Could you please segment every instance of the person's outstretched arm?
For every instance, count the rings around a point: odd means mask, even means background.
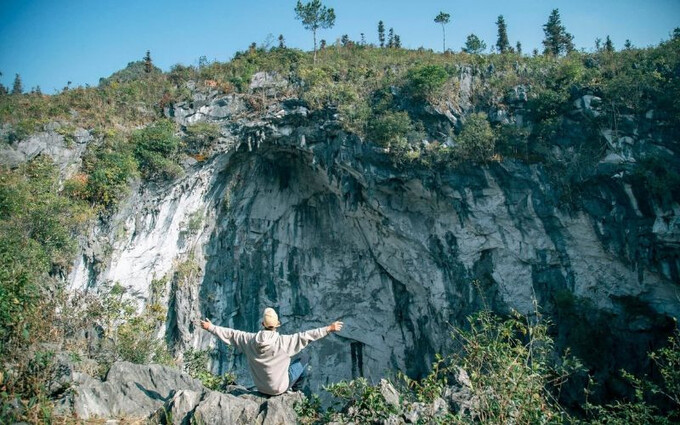
[[[307,346],[311,342],[322,338],[333,332],[337,332],[341,330],[344,324],[339,321],[337,321],[325,327],[320,328],[298,333],[291,335],[281,335],[282,347],[290,356],[295,355]]]
[[[210,332],[227,344],[232,345],[242,350],[250,339],[251,339],[256,335],[253,333],[249,333],[225,327],[217,326],[211,323],[206,317],[205,321],[201,320],[200,323],[202,328]]]

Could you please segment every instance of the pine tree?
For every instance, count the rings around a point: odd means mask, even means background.
[[[350,40],[348,35],[347,34],[343,34],[341,38],[341,43],[343,47],[348,47],[349,43],[350,45]]]
[[[360,42],[361,46],[365,46],[366,44],[365,34],[362,32],[360,35]]]
[[[23,87],[20,75],[16,74],[13,84],[12,92],[11,92],[13,95],[18,94],[22,94],[23,92]]]
[[[8,94],[8,90],[1,82],[0,85],[0,96]],[[0,78],[3,76],[2,72],[0,72]]]
[[[615,51],[613,44],[613,43],[610,38],[609,35],[607,35],[604,47],[604,49],[606,52],[610,52],[610,53]]]
[[[314,58],[314,64],[316,61],[316,54],[317,48],[316,33],[319,28],[323,28],[327,29],[333,27],[335,22],[335,16],[334,9],[323,6],[320,0],[313,0],[308,3],[304,4],[298,0],[295,8],[296,16],[302,23],[304,28],[313,32]]]
[[[381,19],[378,24],[378,34],[379,44],[382,49],[385,45],[385,30],[383,21]]]
[[[320,50],[324,50],[326,47],[327,43],[325,39],[321,39],[323,40],[320,40]]]
[[[573,42],[573,36],[567,32],[565,27],[562,25],[560,15],[558,9],[553,9],[547,23],[543,25],[545,37],[543,41],[544,49],[544,54],[550,54],[556,56],[560,55],[562,53],[569,53],[574,49]]]
[[[600,51],[601,49],[601,45],[602,41],[601,38],[597,37],[595,40],[595,49],[596,51]]]
[[[281,49],[285,49],[285,40],[283,35],[281,33],[278,38],[279,44],[279,48]]]
[[[394,39],[394,47],[396,48],[400,48],[402,47],[400,37],[399,35],[395,34]]]
[[[394,32],[393,28],[390,28],[388,34],[388,38],[387,47],[389,48],[393,48],[394,46]]]
[[[499,53],[503,54],[509,52],[511,48],[508,38],[507,31],[506,23],[505,23],[503,15],[499,15],[496,23],[498,30],[498,34],[497,39],[496,46],[499,52]]]
[[[680,27],[676,27],[673,31],[672,35],[672,39],[675,40],[676,40],[680,39]]]
[[[145,71],[147,74],[152,72],[153,68],[152,59],[151,60],[150,50],[147,50],[144,59],[144,67]]]
[[[624,46],[625,49],[628,50],[632,49],[634,47],[629,39],[626,39]]]
[[[467,36],[465,45],[462,50],[467,53],[472,54],[479,54],[483,52],[487,47],[486,43],[482,40],[475,34],[471,34]]]
[[[449,23],[450,21],[450,14],[440,11],[440,13],[435,17],[434,22],[442,25],[443,37],[443,52],[446,52],[445,35],[445,25]]]
[[[522,45],[520,41],[517,41],[516,46],[516,50],[517,54],[521,56],[522,54]]]
[[[38,85],[35,90],[35,94],[40,95],[42,95],[41,87]]]

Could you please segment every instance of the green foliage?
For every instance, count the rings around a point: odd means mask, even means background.
[[[427,99],[436,94],[441,90],[448,79],[448,74],[443,66],[437,65],[423,65],[409,70],[407,74],[407,85],[409,93],[416,99]]]
[[[87,200],[93,205],[97,205],[107,208],[112,208],[129,193],[129,181],[138,175],[137,170],[138,166],[133,151],[133,146],[124,138],[116,133],[104,139],[103,143],[99,145],[89,145],[86,153],[83,158],[82,173],[76,175],[65,183],[64,191],[74,198]]]
[[[179,263],[175,266],[174,279],[177,286],[193,286],[198,284],[198,277],[201,270],[200,266],[192,254],[185,260]]]
[[[21,78],[19,74],[16,74],[13,84],[11,94],[14,95],[19,95],[23,93],[23,86]]]
[[[87,307],[88,318],[99,324],[104,330],[107,341],[107,345],[103,348],[104,352],[98,354],[99,360],[105,364],[109,364],[118,360],[122,360],[140,364],[153,362],[163,364],[171,364],[171,359],[165,343],[158,335],[167,313],[165,308],[155,303],[148,303],[141,312],[138,312],[138,304],[130,295],[129,290],[118,283],[111,285],[105,285],[101,289],[97,300],[92,300]]]
[[[457,138],[457,143],[455,147],[455,156],[460,159],[481,162],[490,159],[494,152],[496,136],[489,123],[486,114],[482,113],[474,113],[467,117],[461,132]]]
[[[181,168],[177,162],[180,143],[180,139],[175,134],[175,124],[169,120],[159,120],[141,130],[135,131],[130,138],[134,146],[134,154],[138,161],[140,171],[144,177],[153,179],[157,178],[170,179],[178,177],[182,172]]]
[[[324,388],[337,399],[336,403],[344,407],[342,412],[333,415],[333,419],[345,423],[375,423],[388,418],[390,414],[397,413],[396,407],[386,402],[385,398],[381,392],[379,385],[370,385],[365,378],[358,378],[351,381],[342,381]]]
[[[565,27],[562,25],[560,15],[558,9],[553,9],[547,23],[543,27],[545,35],[545,39],[543,40],[544,50],[544,54],[550,54],[554,56],[557,56],[563,53],[569,53],[574,49],[573,40],[573,36],[567,32]]]
[[[467,53],[472,54],[481,54],[485,50],[487,46],[485,42],[478,37],[477,35],[473,34],[469,34],[466,39],[466,43],[462,50]]]
[[[194,155],[199,154],[203,154],[205,151],[212,143],[216,139],[220,136],[220,126],[214,123],[204,122],[198,122],[198,123],[187,125],[185,130],[186,134],[185,142],[185,148],[188,153]]]
[[[58,190],[58,171],[49,159],[41,156],[15,170],[0,169],[0,355],[5,355],[12,347],[10,342],[19,343],[31,339],[38,320],[40,302],[48,289],[48,274],[64,272],[69,269],[76,247],[74,237],[92,215],[85,206],[62,195]]]
[[[334,8],[328,8],[322,4],[320,0],[313,0],[304,4],[298,0],[295,8],[296,18],[302,22],[304,28],[313,32],[314,44],[314,62],[316,62],[316,31],[320,28],[330,28],[334,26],[335,20]]]
[[[184,353],[184,360],[183,369],[191,376],[201,381],[204,386],[213,390],[224,390],[227,386],[236,384],[236,376],[232,373],[227,372],[221,376],[214,374],[207,368],[210,360],[210,352],[207,350],[198,350],[190,349]]]
[[[497,40],[496,45],[497,51],[501,54],[509,53],[512,49],[509,42],[507,32],[507,27],[503,15],[499,15],[496,22],[497,28]]]
[[[487,424],[525,423],[568,423],[568,415],[555,399],[551,390],[559,387],[569,375],[580,368],[580,363],[566,356],[555,366],[553,341],[548,332],[548,322],[528,319],[517,314],[510,318],[503,320],[488,311],[483,311],[469,318],[470,330],[457,332],[462,343],[463,353],[459,360],[461,366],[469,375],[473,393],[478,399],[478,421]]]
[[[443,37],[443,52],[446,52],[445,31],[445,25],[449,23],[450,21],[450,14],[440,11],[440,13],[435,17],[434,22],[442,25]]]
[[[398,147],[404,145],[407,133],[412,130],[412,125],[411,120],[407,113],[402,111],[400,112],[387,111],[380,115],[373,118],[368,125],[367,132],[367,137],[372,141],[384,147]]]
[[[398,373],[398,378],[406,387],[410,391],[409,395],[416,401],[426,403],[431,403],[437,398],[441,396],[448,383],[448,376],[455,371],[455,366],[451,364],[451,358],[447,358],[437,354],[429,374],[420,380],[415,380],[402,373]]]

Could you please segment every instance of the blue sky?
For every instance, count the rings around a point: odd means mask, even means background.
[[[275,38],[283,34],[289,46],[312,50],[312,36],[294,19],[294,0],[215,1],[135,0],[0,0],[0,68],[2,84],[10,86],[17,72],[21,75],[26,90],[39,85],[44,93],[51,93],[72,81],[74,85],[97,84],[98,80],[126,66],[128,62],[141,59],[149,49],[155,64],[166,71],[175,63],[196,64],[201,55],[222,61],[230,59],[236,51],[246,49],[251,42],[265,43],[269,33]],[[333,42],[344,33],[357,40],[364,32],[368,42],[377,42],[377,21],[383,20],[387,28],[393,27],[400,36],[404,47],[441,49],[441,27],[432,21],[440,10],[451,14],[451,22],[447,27],[447,47],[459,51],[469,33],[476,33],[490,46],[495,43],[497,15],[504,15],[511,44],[521,40],[525,52],[541,47],[542,27],[552,9],[559,8],[564,26],[574,35],[577,48],[593,49],[595,38],[609,35],[618,49],[628,38],[636,46],[649,46],[669,38],[670,32],[680,25],[680,0],[515,0],[491,0],[476,2],[459,0],[437,1],[395,1],[325,0],[324,4],[335,8],[337,17],[335,28],[320,31],[319,37]]]

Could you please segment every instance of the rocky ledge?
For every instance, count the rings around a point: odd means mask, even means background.
[[[304,399],[303,393],[290,393],[272,398],[236,385],[226,388],[224,392],[208,390],[197,380],[173,368],[159,365],[142,365],[125,362],[117,362],[112,366],[104,380],[95,379],[85,374],[73,372],[71,388],[57,404],[57,416],[76,418],[83,420],[104,419],[147,420],[151,423],[168,424],[204,423],[210,424],[294,424],[298,420],[293,406]]]

